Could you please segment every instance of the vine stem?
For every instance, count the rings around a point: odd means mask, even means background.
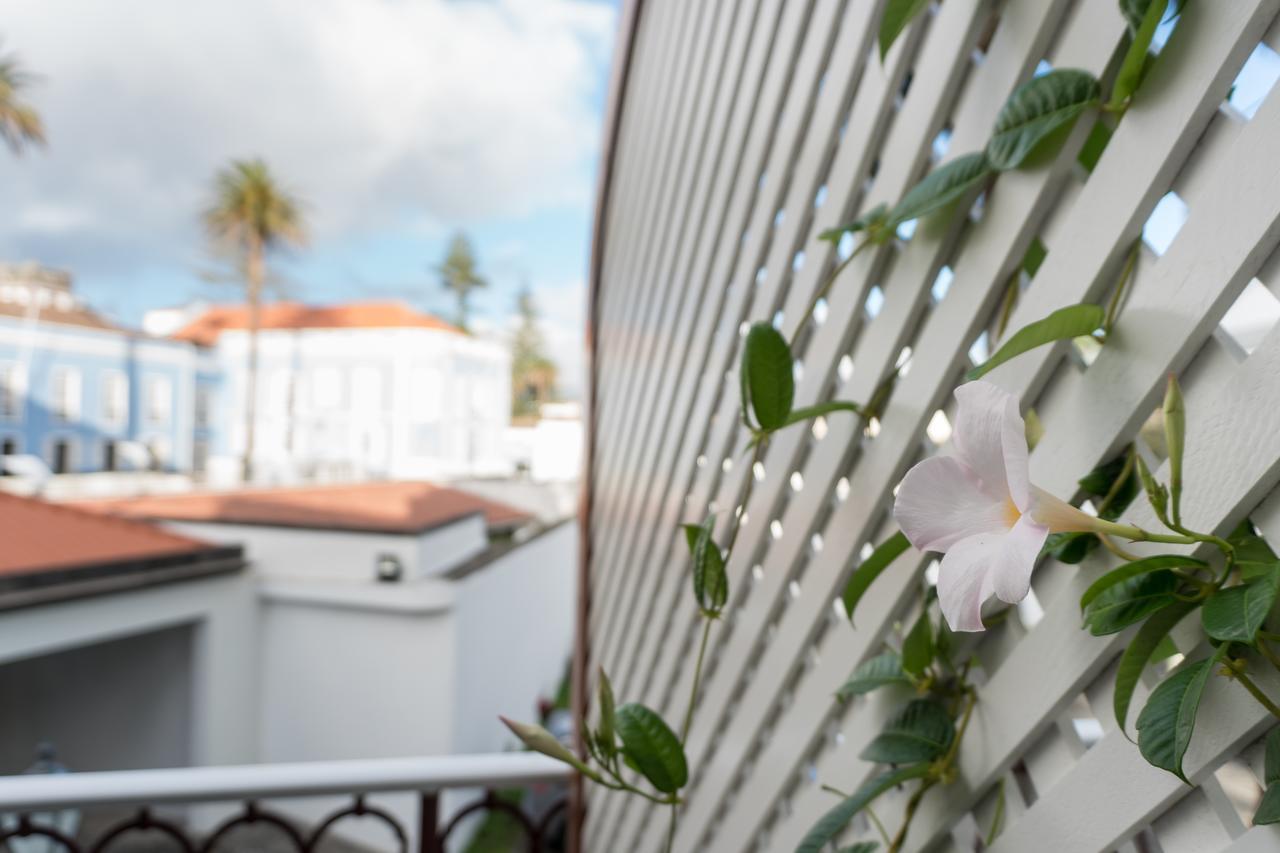
[[[817,305],[830,291],[840,273],[844,271],[863,250],[872,245],[879,245],[874,240],[864,239],[846,258],[835,266],[815,293],[796,326],[789,344],[793,346],[815,310]]]
[[[1268,697],[1262,691],[1258,686],[1242,669],[1238,670],[1231,668],[1232,676],[1269,712],[1275,717],[1280,719],[1280,708]]]
[[[693,682],[686,711],[681,728],[680,741],[682,747],[687,738],[691,723],[703,667],[706,651],[713,622],[711,618],[706,618],[694,670]]]
[[[1258,649],[1279,672],[1280,670],[1280,659],[1268,643],[1266,638],[1259,636],[1258,641]]]
[[[931,777],[923,780],[921,784],[908,801],[904,815],[903,822],[888,848],[886,853],[898,853],[905,842],[911,822],[924,796],[930,788],[937,783],[937,778]]]

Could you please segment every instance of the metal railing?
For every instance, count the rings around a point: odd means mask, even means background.
[[[495,795],[496,790],[567,781],[569,774],[563,764],[533,753],[508,753],[103,772],[0,777],[0,813],[18,816],[9,828],[0,829],[0,845],[12,838],[45,838],[56,842],[72,853],[98,853],[132,832],[157,832],[170,838],[185,853],[214,850],[235,829],[252,825],[271,826],[298,851],[309,853],[331,834],[335,825],[351,817],[370,817],[388,826],[402,853],[410,853],[410,837],[416,834],[419,853],[438,853],[467,816],[484,811],[506,813],[521,830],[530,852],[542,853],[553,830],[564,819],[565,801],[562,796],[536,817]],[[64,809],[107,805],[139,807],[136,814],[113,825],[95,839],[75,839],[42,816]],[[243,806],[200,838],[188,828],[153,814],[156,805],[237,802]],[[309,829],[299,820],[261,805],[260,800],[331,795],[352,796],[351,803],[329,814]],[[400,817],[367,802],[367,794],[396,792],[419,795],[417,832],[413,834]],[[454,813],[444,827],[440,826],[439,794],[446,789],[485,788],[485,796]]]

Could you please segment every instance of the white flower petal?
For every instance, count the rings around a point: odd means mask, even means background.
[[[944,617],[953,631],[975,632],[984,630],[981,615],[982,605],[992,592],[991,569],[998,559],[1005,534],[980,534],[963,540],[950,549],[941,561],[937,587],[940,607]]]
[[[1096,518],[1069,504],[1038,487],[1033,487],[1032,505],[1028,514],[1052,533],[1073,532],[1105,532],[1103,527]]]
[[[1003,533],[1010,528],[1016,516],[1006,502],[993,499],[983,491],[977,477],[962,462],[950,457],[932,457],[914,466],[903,479],[894,505],[894,516],[907,538],[919,550],[944,552],[961,540],[982,533]]]
[[[1040,552],[1049,533],[1049,528],[1036,522],[1030,515],[1023,515],[1008,534],[1004,538],[991,573],[993,589],[999,599],[1010,604],[1016,604],[1026,597],[1030,588],[1030,578]]]
[[[1030,502],[1029,465],[1024,421],[1020,414],[1017,398],[992,383],[977,380],[960,386],[955,392],[958,404],[953,440],[961,458],[979,477],[989,492],[1007,492],[1019,510],[1025,512]]]

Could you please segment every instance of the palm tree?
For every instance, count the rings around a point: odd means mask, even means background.
[[[469,316],[468,296],[472,290],[486,286],[488,282],[480,276],[477,267],[477,262],[471,242],[463,232],[459,232],[452,238],[444,262],[435,268],[441,278],[441,286],[455,294],[458,304],[456,323],[461,329],[466,330]]]
[[[43,124],[37,111],[30,105],[21,100],[20,95],[36,78],[24,69],[16,56],[11,54],[6,56],[0,56],[0,135],[15,154],[20,154],[27,143],[45,144]]]
[[[252,479],[258,351],[257,340],[267,252],[288,245],[302,246],[306,241],[306,228],[299,201],[280,186],[262,159],[236,160],[216,173],[214,180],[214,201],[202,216],[208,235],[215,244],[236,254],[243,275],[248,311],[248,347],[245,450],[242,465],[242,476],[246,482]]]

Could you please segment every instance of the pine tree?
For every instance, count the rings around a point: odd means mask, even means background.
[[[514,417],[530,417],[538,414],[540,404],[554,399],[557,367],[546,352],[546,342],[538,321],[539,317],[532,291],[526,284],[518,294],[516,307],[520,322],[513,336],[512,347],[512,413]]]

